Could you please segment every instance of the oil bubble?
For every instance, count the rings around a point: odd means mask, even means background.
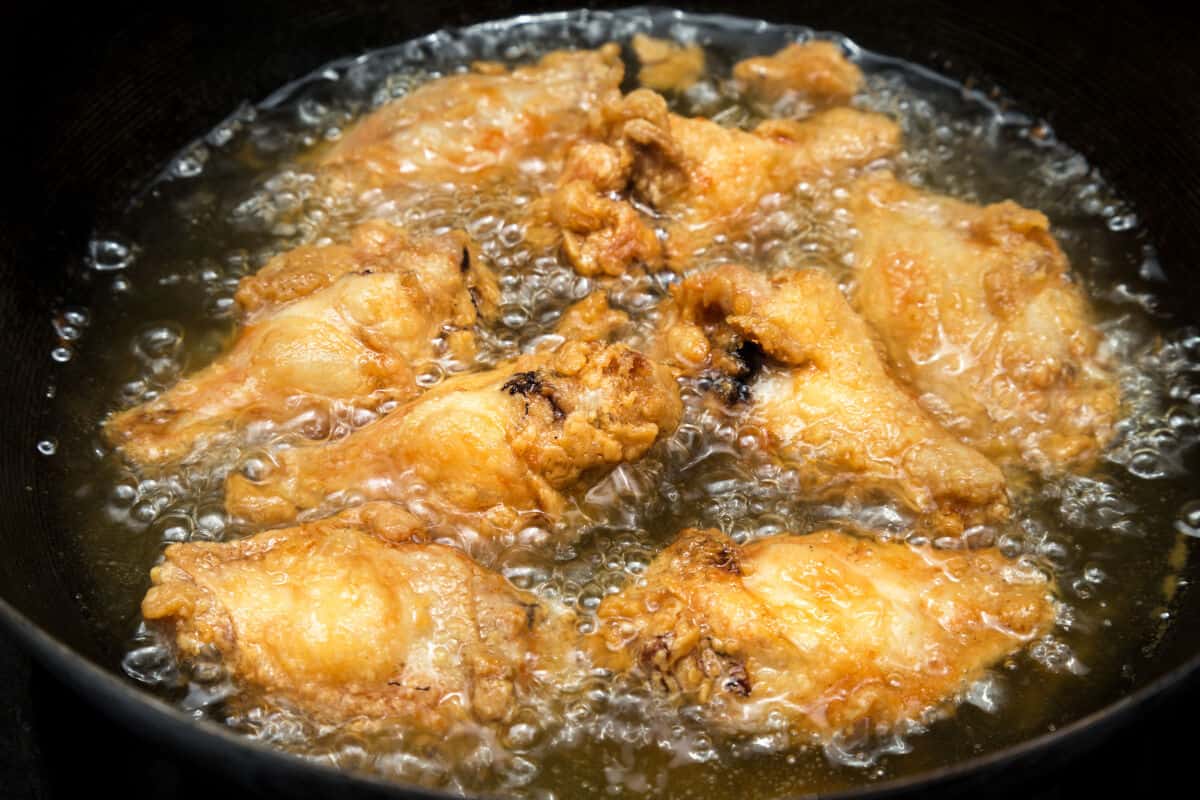
[[[88,246],[89,264],[95,271],[106,272],[117,271],[126,269],[132,264],[134,257],[133,249],[122,242],[114,239],[97,239],[91,241]]]
[[[1192,537],[1200,538],[1200,500],[1193,500],[1184,505],[1178,513],[1174,526],[1179,533]]]

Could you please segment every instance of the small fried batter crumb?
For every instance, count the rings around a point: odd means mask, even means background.
[[[748,92],[758,99],[771,103],[792,96],[819,106],[844,105],[862,88],[863,77],[859,68],[847,59],[839,46],[831,42],[814,41],[806,43],[789,45],[771,56],[757,57],[744,60],[735,65],[732,75]]]
[[[555,329],[555,333],[569,340],[610,342],[630,322],[629,315],[622,311],[611,307],[604,291],[595,291],[572,305],[564,312]]]
[[[684,46],[668,40],[638,34],[633,37],[632,46],[641,66],[637,77],[642,86],[659,91],[684,92],[701,78],[705,71],[705,58],[703,49],[695,44]]]

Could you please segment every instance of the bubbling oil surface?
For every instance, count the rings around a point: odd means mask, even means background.
[[[697,709],[656,713],[656,700],[639,687],[593,675],[563,689],[551,708],[525,708],[503,731],[460,730],[450,737],[456,758],[438,757],[418,735],[319,725],[288,708],[244,702],[219,662],[180,665],[158,633],[140,624],[137,608],[152,566],[170,542],[231,539],[246,534],[224,515],[221,490],[225,473],[247,467],[288,430],[273,431],[219,465],[139,475],[100,443],[99,425],[107,411],[145,401],[221,353],[234,327],[233,293],[239,279],[296,244],[340,238],[359,218],[382,217],[423,232],[466,228],[500,274],[504,305],[475,366],[486,366],[545,341],[563,309],[595,288],[556,254],[530,245],[513,211],[547,189],[535,182],[484,193],[437,185],[364,207],[322,198],[305,152],[339,137],[356,116],[478,59],[522,62],[559,47],[591,47],[641,32],[705,46],[711,76],[672,101],[678,110],[745,127],[756,119],[720,79],[735,60],[775,49],[812,31],[728,18],[643,9],[606,14],[581,12],[522,18],[434,35],[323,68],[254,106],[245,105],[178,156],[133,204],[118,230],[95,238],[87,255],[88,307],[66,307],[55,317],[62,390],[47,391],[60,424],[37,445],[64,473],[62,512],[95,579],[91,613],[123,648],[124,672],[187,710],[317,761],[454,791],[556,797],[595,794],[686,797],[731,792],[758,798],[831,790],[907,775],[997,749],[1062,725],[1120,695],[1170,616],[1182,560],[1177,543],[1200,535],[1200,514],[1189,450],[1200,435],[1200,330],[1172,330],[1155,307],[1163,276],[1137,218],[1084,159],[1010,102],[845,43],[869,79],[858,106],[888,113],[903,125],[906,151],[890,166],[908,181],[980,203],[1007,197],[1046,213],[1097,309],[1111,361],[1118,365],[1129,414],[1096,473],[1041,484],[1018,508],[1018,519],[996,541],[1006,555],[1054,576],[1063,603],[1054,632],[968,690],[955,715],[885,737],[806,747],[773,735],[720,738],[705,728]],[[776,533],[858,522],[891,537],[904,534],[907,520],[893,508],[798,503],[791,474],[754,455],[754,438],[736,414],[703,402],[702,386],[684,385],[686,415],[678,431],[642,462],[621,466],[581,498],[561,526],[572,534],[528,528],[489,550],[464,542],[471,553],[519,587],[576,608],[585,631],[600,601],[640,573],[682,526],[718,527],[741,542]],[[792,197],[769,196],[745,239],[714,242],[696,266],[737,258],[772,267],[820,266],[847,278],[836,242],[847,232],[836,185],[801,185]],[[609,292],[644,337],[672,277],[625,276]],[[442,381],[454,365],[433,365],[420,379],[427,386]],[[361,417],[330,421],[331,436],[370,421]]]

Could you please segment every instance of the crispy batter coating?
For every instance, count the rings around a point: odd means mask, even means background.
[[[897,543],[879,543],[837,531],[773,536],[742,547],[717,531],[687,530],[650,565],[643,579],[606,598],[599,607],[598,660],[614,671],[633,670],[685,702],[699,703],[712,721],[725,729],[758,732],[778,727],[826,740],[841,732],[884,729],[947,708],[991,666],[1051,629],[1055,614],[1046,577],[1018,567],[995,551],[943,551]]]
[[[569,659],[571,616],[509,586],[503,578],[480,567],[460,551],[441,545],[409,541],[412,519],[392,505],[371,504],[334,518],[226,543],[189,543],[169,546],[163,563],[151,571],[153,585],[141,604],[145,619],[171,622],[178,648],[186,658],[216,651],[235,678],[269,696],[297,705],[317,719],[338,722],[361,716],[392,719],[409,728],[437,732],[463,721],[487,722],[505,719],[522,697],[538,691],[546,672]]]
[[[539,212],[561,234],[564,253],[580,274],[616,276],[634,269],[656,270],[666,266],[680,272],[718,236],[737,235],[767,195],[789,191],[804,181],[858,167],[894,153],[900,142],[899,126],[880,115],[840,108],[823,112],[803,121],[767,120],[752,132],[726,128],[704,118],[686,118],[669,112],[664,98],[650,90],[638,90],[603,108],[608,144],[592,141],[579,142],[569,153],[559,187]],[[652,223],[631,201],[642,202],[663,218],[657,221],[666,231],[665,247]]]
[[[568,153],[558,187],[547,196],[534,203],[532,212],[534,241],[543,240],[543,244],[560,243],[562,253],[579,273],[591,277],[605,276],[615,277],[636,269],[656,271],[664,267],[663,247],[653,227],[623,195],[629,183],[632,167],[632,155],[626,150],[597,141],[584,141],[575,145]]]
[[[558,188],[550,199],[550,220],[562,233],[562,251],[578,273],[590,277],[603,276],[616,277],[634,269],[657,270],[663,267],[663,249],[655,231],[628,201],[607,196],[599,191],[595,185],[583,180],[573,180]]]
[[[354,226],[346,244],[303,245],[276,256],[257,272],[241,279],[234,299],[245,316],[252,317],[261,311],[306,297],[330,285],[348,273],[411,272],[418,275],[431,298],[442,298],[462,306],[461,288],[465,279],[474,305],[486,317],[494,316],[499,292],[495,277],[473,251],[464,233],[456,232],[440,237],[412,238],[403,229],[381,220],[373,220]],[[457,316],[474,317],[464,307]]]
[[[712,369],[722,373],[728,401],[750,400],[751,422],[761,429],[770,452],[798,470],[806,492],[814,497],[868,497],[883,493],[919,516],[921,523],[941,535],[957,535],[974,525],[1006,519],[1009,510],[1004,475],[988,459],[947,432],[887,372],[867,324],[852,311],[832,277],[819,270],[788,271],[769,277],[732,264],[711,271],[692,274],[674,289],[672,303],[663,316],[659,356],[695,375]],[[760,375],[747,374],[746,342],[757,346],[772,364]]]
[[[356,228],[349,244],[301,247],[273,259],[259,274],[244,279],[237,294],[247,318],[228,353],[151,401],[111,416],[104,427],[107,439],[137,465],[161,465],[199,453],[209,445],[238,436],[251,422],[286,422],[308,408],[375,407],[388,400],[403,400],[416,394],[415,369],[444,351],[463,361],[473,356],[477,306],[487,310],[495,301],[495,281],[479,261],[472,262],[462,234],[412,240],[402,230],[383,222],[371,222]]]
[[[494,530],[508,530],[525,514],[540,513],[553,518],[566,506],[566,493],[623,462],[640,458],[657,439],[675,430],[682,412],[678,389],[668,369],[622,345],[567,342],[555,352],[530,354],[493,370],[452,378],[384,418],[331,443],[296,448],[279,453],[274,471],[258,483],[240,475],[231,475],[226,486],[226,506],[232,515],[255,524],[277,524],[292,520],[303,511],[365,499],[403,497],[415,482],[444,502],[448,514],[466,514],[485,521]]]
[[[322,159],[333,180],[347,182],[343,190],[373,188],[416,182],[478,183],[491,178],[521,174],[532,178],[547,172],[552,182],[571,144],[592,132],[594,110],[617,95],[623,72],[618,45],[609,44],[594,50],[558,51],[547,54],[535,64],[507,71],[494,65],[468,73],[439,78],[386,105],[360,121]]]
[[[813,105],[844,105],[863,87],[863,76],[858,67],[846,59],[841,47],[834,43],[825,41],[790,44],[771,56],[749,58],[734,65],[733,76],[751,96],[769,103],[787,99],[798,99]]]
[[[924,192],[882,174],[861,179],[852,190],[850,205],[859,234],[853,250],[858,283],[855,305],[881,336],[900,375],[918,390],[922,402],[946,427],[994,459],[1054,472],[1093,464],[1112,435],[1119,409],[1118,383],[1099,355],[1100,335],[1092,323],[1089,306],[1051,232],[1045,216],[1007,201],[983,207]]]
[[[790,191],[801,182],[859,167],[895,153],[900,147],[900,126],[882,115],[840,108],[824,111],[802,121],[768,120],[751,132],[728,128],[703,118],[688,118],[670,113],[662,97],[648,90],[637,90],[607,109],[611,142],[628,157],[633,195],[667,218],[667,260],[676,270],[686,267],[689,259],[719,235],[735,235],[767,195]]]
[[[669,40],[637,34],[632,39],[631,46],[639,62],[638,81],[643,87],[662,92],[684,92],[699,80],[705,73],[705,56],[703,48],[695,44],[685,46]]]

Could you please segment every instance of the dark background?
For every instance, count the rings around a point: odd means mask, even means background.
[[[0,520],[0,586],[29,616],[98,661],[106,660],[60,583],[64,578],[35,568],[41,555],[13,546],[52,538],[44,506],[17,487],[33,472],[34,394],[12,399],[20,388],[42,384],[19,354],[48,352],[52,339],[43,309],[55,304],[67,285],[63,264],[77,262],[86,240],[178,147],[210,128],[243,100],[254,100],[329,60],[455,24],[576,3],[415,3],[398,0],[210,0],[197,5],[116,1],[95,4],[5,3],[0,13],[0,263],[19,267],[0,272],[1,386],[6,395],[0,437],[4,513]],[[1167,303],[1194,320],[1200,307],[1200,282],[1189,273],[1200,259],[1200,58],[1191,11],[1182,6],[1061,1],[991,3],[987,7],[947,2],[833,0],[684,4],[794,22],[847,33],[868,48],[925,64],[960,78],[997,79],[1027,107],[1047,118],[1062,138],[1083,151],[1138,208],[1169,270],[1180,278]],[[46,799],[110,793],[209,798],[244,794],[162,741],[149,741],[109,720],[20,652],[0,630],[0,797]],[[1194,797],[1200,688],[1194,685],[1151,710],[1092,752],[1044,775],[1001,774],[1005,787],[972,787],[971,798],[1101,798],[1161,791]],[[189,78],[169,84],[138,77],[173,73]]]

